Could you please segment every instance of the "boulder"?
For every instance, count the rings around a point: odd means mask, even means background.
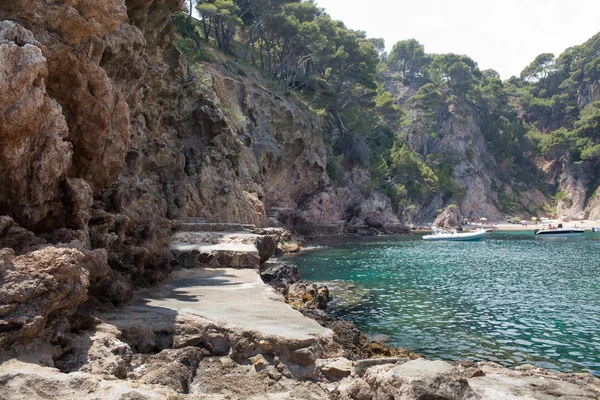
[[[364,380],[359,378],[346,378],[341,381],[337,388],[337,393],[339,394],[339,398],[345,400],[373,400],[373,392],[370,387],[368,383]]]
[[[315,364],[317,357],[315,353],[315,349],[308,347],[310,348],[303,348],[292,351],[290,354],[289,360],[293,363],[298,365],[301,367],[310,367]]]
[[[87,299],[87,289],[89,285],[89,272],[83,267],[85,255],[77,250],[50,247],[14,258],[13,263],[14,269],[7,269],[0,290],[0,346],[5,347],[16,341],[25,343],[32,340],[43,333],[49,319],[58,315],[66,316],[74,313],[79,305]]]
[[[315,284],[307,281],[301,280],[289,286],[287,296],[287,300],[294,308],[301,309],[309,309],[313,308],[321,309],[325,309],[329,301],[331,300],[331,296],[326,286],[318,286]]]
[[[261,235],[256,238],[256,246],[260,257],[259,262],[261,264],[265,262],[273,256],[277,247],[277,241],[275,235]]]
[[[339,358],[334,360],[319,360],[320,368],[321,373],[327,378],[332,379],[340,379],[344,378],[348,376],[352,373],[353,365],[352,361],[345,358]]]
[[[289,286],[299,281],[300,277],[297,266],[285,264],[263,264],[260,271],[261,277],[264,282],[276,288],[283,289],[284,292],[287,292]]]
[[[448,399],[457,400],[474,398],[475,394],[469,385],[468,381],[458,375],[452,365],[443,361],[430,361],[422,359],[409,361],[391,368],[373,367],[368,370],[364,377],[373,390],[376,398],[436,399]]]

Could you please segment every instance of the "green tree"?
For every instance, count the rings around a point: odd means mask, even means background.
[[[525,68],[521,73],[521,79],[531,82],[536,82],[543,79],[547,78],[550,74],[556,70],[556,66],[554,54],[550,53],[544,53],[537,56],[534,61]]]
[[[400,72],[406,79],[410,81],[424,76],[429,59],[425,53],[424,46],[414,39],[409,39],[395,43],[389,55],[387,62],[390,70]]]

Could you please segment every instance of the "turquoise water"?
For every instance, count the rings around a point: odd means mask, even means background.
[[[600,234],[588,233],[577,239],[536,239],[532,232],[498,232],[487,235],[481,242],[424,242],[420,236],[330,239],[326,250],[304,254],[292,259],[305,279],[327,283],[339,300],[332,302],[330,311],[335,316],[352,321],[367,334],[387,336],[389,344],[410,349],[433,359],[457,360],[461,359],[488,360],[511,366],[529,363],[553,370],[590,372],[600,376]]]

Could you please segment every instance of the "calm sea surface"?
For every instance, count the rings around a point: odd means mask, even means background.
[[[303,278],[327,284],[338,299],[331,304],[330,312],[335,316],[352,321],[367,334],[387,336],[389,344],[410,349],[433,359],[457,360],[461,359],[488,360],[511,366],[529,363],[553,370],[568,371],[588,371],[600,376],[600,234],[588,233],[577,239],[536,239],[532,232],[500,232],[488,234],[481,242],[425,242],[418,236],[328,239],[326,250],[304,254],[286,261],[297,264]]]

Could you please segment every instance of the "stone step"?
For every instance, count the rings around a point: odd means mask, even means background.
[[[227,232],[250,231],[256,229],[256,226],[251,224],[231,223],[210,223],[188,222],[181,222],[177,224],[177,225],[175,230],[179,231],[190,232]]]
[[[273,254],[277,245],[278,237],[277,232],[261,234],[257,234],[246,231],[227,232],[181,231],[172,234],[170,248],[173,255],[173,266],[183,268],[210,267],[259,268],[260,264],[268,260]]]
[[[206,222],[205,218],[199,217],[186,217],[181,221],[189,223],[206,223]]]
[[[269,227],[282,227],[281,223],[279,221],[279,216],[281,212],[286,211],[291,211],[294,209],[287,207],[272,207],[266,210],[267,221]]]
[[[276,219],[278,218],[270,217],[267,218],[268,226],[269,227],[279,228],[282,227],[281,223]]]
[[[345,220],[341,220],[333,223],[327,224],[320,224],[314,226],[314,230],[315,234],[320,235],[320,234],[329,235],[334,234],[332,235],[345,234],[346,222]]]
[[[214,244],[207,243],[195,244],[174,243],[170,246],[175,266],[183,268],[214,267],[224,267],[249,268],[258,269],[260,266],[260,258],[258,250],[255,245],[237,243],[233,244],[224,243]]]

